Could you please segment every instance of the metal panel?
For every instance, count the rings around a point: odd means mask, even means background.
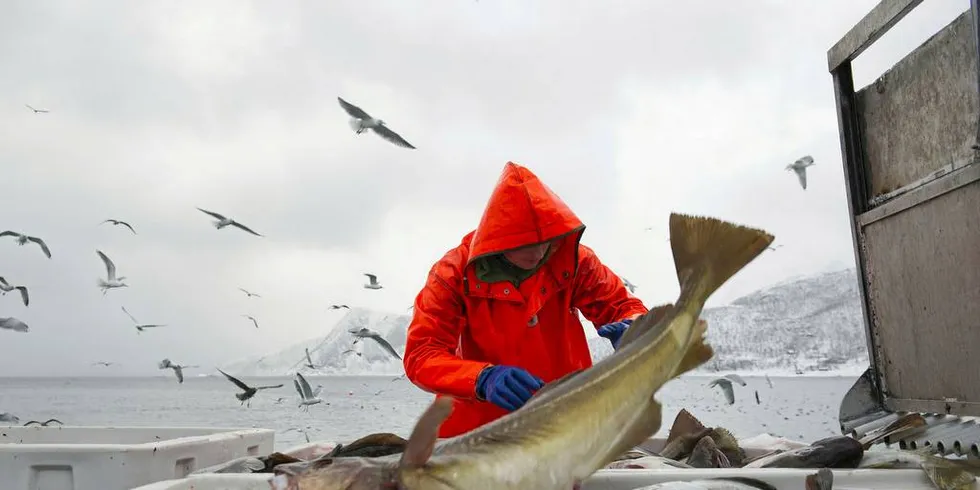
[[[980,0],[972,0],[970,9],[894,66],[876,82],[855,94],[850,61],[920,2],[912,0],[884,0],[827,53],[835,91],[852,237],[859,278],[871,365],[841,403],[840,417],[842,433],[887,422],[895,412],[914,411],[942,414],[980,415],[980,371],[974,362],[980,349],[980,166],[977,162],[980,108],[979,43]],[[980,433],[977,427],[952,425],[928,434],[932,439],[949,431],[976,456]]]
[[[914,183],[946,165],[973,157],[977,134],[977,112],[980,105],[977,90],[977,58],[971,14],[969,9],[870,85],[856,92],[858,118],[862,130],[870,179],[870,198],[874,198]]]
[[[862,235],[866,249],[868,290],[874,328],[878,367],[886,381],[885,389],[889,398],[980,402],[980,371],[976,363],[980,337],[980,180],[863,227]],[[970,411],[980,416],[980,404]]]

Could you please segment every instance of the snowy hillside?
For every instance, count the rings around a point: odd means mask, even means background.
[[[839,372],[844,369],[849,374],[858,374],[868,362],[856,272],[851,269],[786,281],[744,296],[725,306],[705,309],[702,316],[709,324],[708,339],[715,351],[715,357],[698,372],[729,371]],[[353,337],[347,330],[364,326],[379,332],[400,354],[404,349],[406,330],[411,317],[407,315],[390,315],[354,307],[323,337],[314,338],[260,358],[244,360],[227,365],[227,371],[247,376],[279,375],[290,374],[301,368],[306,374],[304,348],[309,346],[317,374],[359,374],[396,375],[404,373],[401,362],[392,358],[370,339],[361,340],[353,348],[363,356],[343,352],[351,348]],[[587,338],[595,361],[613,352],[608,340],[597,336],[592,329]],[[594,328],[583,318],[586,329]]]
[[[410,315],[387,314],[354,307],[324,336],[310,339],[265,356],[235,361],[221,368],[227,372],[247,376],[272,376],[289,375],[298,371],[308,374],[351,374],[400,375],[403,371],[401,362],[393,358],[372,339],[361,339],[356,344],[352,344],[355,339],[347,330],[366,327],[378,332],[401,354],[404,349],[407,327],[411,319]],[[306,362],[304,348],[309,348],[311,358],[317,369],[311,370],[303,366]],[[343,353],[351,348],[355,351]]]

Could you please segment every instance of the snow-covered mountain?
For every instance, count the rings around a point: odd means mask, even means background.
[[[708,321],[708,339],[716,354],[699,372],[728,371],[836,371],[868,363],[856,271],[852,268],[782,282],[742,297],[725,306],[705,309],[701,317]],[[378,312],[353,307],[325,336],[307,340],[266,356],[234,362],[222,369],[246,376],[287,375],[300,370],[322,374],[395,375],[403,373],[402,364],[384,351],[372,339],[363,339],[352,347],[353,336],[347,330],[367,327],[380,333],[399,353],[403,352],[410,316]],[[595,361],[613,352],[608,340],[590,333],[588,341]],[[317,370],[302,368],[305,361],[304,347],[308,347]],[[343,353],[351,348],[363,354]],[[593,327],[582,319],[588,330]]]

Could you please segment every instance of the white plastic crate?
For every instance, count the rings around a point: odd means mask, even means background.
[[[631,469],[599,470],[583,483],[582,490],[631,490],[658,483],[673,481],[685,481],[726,476],[737,476],[755,478],[768,483],[778,490],[800,490],[804,488],[805,477],[816,470],[763,468],[741,469],[663,469],[647,470]],[[931,490],[935,488],[922,471],[913,469],[879,470],[862,469],[858,470],[834,470],[834,490]],[[185,479],[160,482],[142,487],[134,490],[269,490],[270,474],[208,474],[195,475]],[[980,485],[975,482],[972,490],[980,490]]]
[[[198,469],[248,455],[265,455],[274,451],[274,430],[264,429],[152,427],[0,426],[0,472],[3,490],[125,490],[159,481],[184,477]]]

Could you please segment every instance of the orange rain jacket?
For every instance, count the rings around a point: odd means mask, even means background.
[[[414,316],[408,328],[404,360],[406,376],[416,385],[430,392],[454,397],[453,412],[440,428],[439,437],[451,437],[474,429],[507,414],[505,410],[476,397],[475,385],[480,371],[491,365],[520,366],[548,383],[572,371],[592,366],[591,356],[577,310],[596,327],[645,313],[648,309],[626,289],[619,277],[602,263],[591,249],[579,243],[585,227],[575,213],[528,169],[508,161],[489,200],[478,227],[435,263],[415,301]],[[509,281],[486,283],[477,279],[472,262],[475,258],[557,238],[563,237],[543,266],[516,288]]]

